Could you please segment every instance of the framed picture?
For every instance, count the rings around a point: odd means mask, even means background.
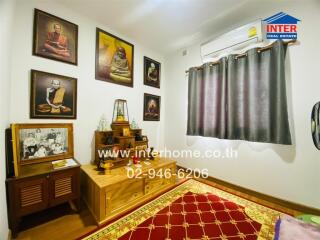
[[[143,120],[146,121],[160,121],[160,109],[161,97],[159,96],[149,94],[145,93],[144,96],[144,103]]]
[[[144,59],[144,84],[150,86],[158,88],[160,88],[160,81],[161,65],[160,63],[145,56]]]
[[[128,137],[130,136],[130,129],[128,128],[123,128],[123,136]]]
[[[134,57],[134,46],[130,43],[102,30],[97,27],[96,34],[96,61],[95,78],[99,80],[122,85],[130,87],[133,87],[133,79]]]
[[[311,126],[312,136],[314,144],[319,151],[320,149],[320,101],[313,106],[311,117]]]
[[[74,154],[73,147],[73,124],[12,124],[12,134],[14,158],[15,176],[19,176],[20,166],[23,165],[52,161],[62,159],[73,158]]]
[[[33,48],[33,55],[34,55],[75,65],[77,65],[77,61],[78,33],[78,26],[75,24],[50,14],[37,9],[35,9],[34,16],[34,25]]]
[[[30,114],[30,118],[35,118],[39,119],[43,118],[52,119],[52,118],[57,119],[57,118],[64,119],[76,119],[77,113],[77,79],[69,77],[35,70],[31,70],[31,87]]]

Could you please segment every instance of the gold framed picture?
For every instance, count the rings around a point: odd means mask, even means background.
[[[30,98],[30,118],[37,119],[76,119],[77,115],[77,79],[75,78],[35,70],[31,70],[31,91]]]
[[[33,47],[33,55],[67,63],[77,65],[78,57],[78,26],[75,24],[63,19],[53,15],[45,12],[35,8],[34,17],[34,24]]]
[[[96,61],[95,78],[99,80],[122,85],[130,87],[133,87],[133,79],[134,57],[134,45],[111,34],[98,28],[96,30]]]
[[[13,145],[14,165],[15,175],[18,176],[20,171],[20,166],[25,165],[38,163],[57,160],[71,158],[74,156],[73,141],[73,125],[68,123],[58,124],[11,124]]]
[[[123,128],[123,136],[127,137],[130,136],[130,129],[128,128]]]

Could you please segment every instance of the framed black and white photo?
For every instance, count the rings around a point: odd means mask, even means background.
[[[145,56],[144,59],[144,84],[150,86],[158,88],[160,88],[160,84],[161,68],[161,64],[158,62],[152,59]]]
[[[73,142],[73,125],[68,123],[59,124],[11,124],[14,158],[14,164],[16,176],[17,176],[21,165],[25,165],[70,158],[74,157]]]

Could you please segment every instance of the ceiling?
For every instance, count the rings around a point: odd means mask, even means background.
[[[266,17],[266,7],[280,2],[276,0],[55,0],[69,8],[99,22],[112,30],[141,44],[155,50],[164,55],[176,50],[181,49],[194,43],[214,35],[220,34],[234,27],[247,23],[248,19],[255,20],[259,13],[259,9],[264,15],[260,17]],[[285,3],[285,0],[280,1]]]

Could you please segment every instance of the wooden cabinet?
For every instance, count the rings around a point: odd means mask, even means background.
[[[118,212],[122,210],[121,209],[126,207],[126,205],[131,203],[135,200],[143,196],[144,194],[144,185],[142,179],[128,179],[128,180],[122,183],[123,184],[118,184],[111,186],[109,187],[111,188],[106,188],[104,192],[106,200],[106,205],[105,207],[107,215],[110,215]]]
[[[69,200],[78,198],[79,194],[79,188],[80,184],[79,175],[79,167],[76,172],[74,169],[70,170],[63,171],[52,174],[51,175],[49,179],[49,185],[50,193],[49,191],[50,206],[52,206],[65,202]]]
[[[33,212],[47,208],[49,199],[48,192],[48,182],[46,178],[32,178],[24,181],[8,182],[8,191],[14,193],[11,195],[15,196],[14,201],[9,201],[9,205],[14,204],[14,208],[17,213],[22,216]]]
[[[43,163],[37,164],[37,168],[31,165],[25,166],[21,169],[21,176],[14,178],[8,178],[6,181],[7,191],[9,227],[12,231],[14,237],[16,235],[19,229],[19,223],[22,216],[46,209],[48,208],[68,201],[75,200],[77,207],[79,207],[80,191],[80,165],[57,170],[53,170],[51,163]]]
[[[118,156],[113,158],[111,162],[113,164],[112,168],[121,167],[126,165],[131,157],[136,155],[139,156],[138,151],[145,152],[145,154],[141,154],[139,158],[144,161],[148,157],[146,151],[145,151],[148,147],[148,140],[146,136],[142,136],[142,129],[131,129],[129,122],[123,122],[121,123],[112,123],[111,127],[114,130],[106,131],[95,131],[95,164],[99,163],[101,159],[106,161],[110,160],[110,156],[108,157],[101,155],[100,156],[101,152],[111,151],[115,148],[118,150],[125,150],[129,153],[128,156],[119,154]],[[127,135],[124,135],[124,129],[128,129]],[[136,136],[140,136],[141,138],[136,139]]]
[[[81,168],[81,183],[82,195],[85,201],[96,220],[99,225],[115,217],[120,214],[133,208],[139,205],[143,202],[155,196],[161,192],[173,186],[176,181],[176,161],[165,159],[159,159],[151,161],[147,161],[151,164],[147,165],[141,162],[142,167],[139,171],[134,167],[133,169],[138,176],[132,178],[128,176],[127,171],[124,167],[113,169],[103,174],[97,171],[95,166],[91,165],[83,165]],[[167,176],[156,176],[152,173],[168,171]]]

